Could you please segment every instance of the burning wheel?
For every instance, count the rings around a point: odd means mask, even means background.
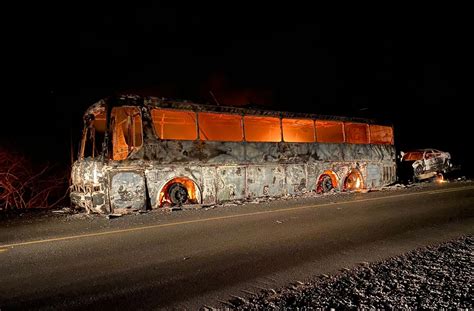
[[[324,175],[320,177],[317,187],[317,192],[320,193],[326,193],[330,191],[334,188],[333,185],[331,177],[328,175]]]
[[[183,184],[179,183],[174,183],[169,187],[168,191],[168,195],[170,200],[172,204],[177,205],[181,205],[185,203],[188,199],[188,193],[186,188]]]
[[[359,173],[355,171],[352,171],[346,178],[344,184],[344,190],[349,191],[360,189],[362,186],[362,182],[361,177]]]

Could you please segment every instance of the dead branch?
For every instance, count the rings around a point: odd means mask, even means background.
[[[5,210],[31,208],[51,208],[64,201],[68,193],[67,172],[55,171],[50,165],[44,165],[39,169],[34,169],[30,161],[25,157],[17,153],[8,151],[0,148],[0,210]]]

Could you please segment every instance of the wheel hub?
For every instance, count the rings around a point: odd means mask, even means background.
[[[174,183],[176,184],[171,185],[168,191],[169,197],[171,201],[174,205],[181,205],[185,203],[188,199],[188,195],[187,190],[184,185],[183,185],[179,183]]]

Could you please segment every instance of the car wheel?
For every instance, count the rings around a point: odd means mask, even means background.
[[[423,174],[424,170],[424,169],[422,165],[418,165],[414,170],[415,176],[419,176],[419,175]]]

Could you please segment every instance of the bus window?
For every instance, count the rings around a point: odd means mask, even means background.
[[[331,121],[315,120],[316,134],[316,141],[326,143],[343,143],[344,141],[343,123],[338,121]]]
[[[105,111],[103,111],[95,115],[95,117],[93,121],[93,125],[96,131],[96,132],[105,133],[106,129],[106,120]]]
[[[199,136],[201,140],[220,141],[242,141],[243,137],[242,124],[242,117],[239,115],[222,114],[214,113],[199,113],[198,117],[199,127]]]
[[[284,118],[283,120],[282,118],[283,139],[286,142],[315,142],[314,122],[312,120],[302,119],[288,119]]]
[[[114,107],[111,114],[113,122],[113,160],[122,160],[126,159],[131,151],[140,149],[143,143],[142,130],[142,126],[140,110],[136,107]]]
[[[160,109],[151,109],[151,115],[155,132],[158,137],[162,139],[187,140],[193,140],[197,139],[196,113],[189,111],[183,111]]]
[[[244,121],[245,137],[246,141],[255,142],[281,142],[281,136],[280,119],[273,117],[247,116],[244,116]]]
[[[369,142],[368,129],[368,124],[362,123],[354,123],[348,122],[344,124],[345,132],[346,142],[356,144],[368,144]]]
[[[370,125],[370,142],[374,144],[393,144],[393,131],[392,127],[388,126],[372,125]]]
[[[102,151],[102,145],[106,129],[106,117],[105,110],[102,110],[89,115],[85,121],[87,126],[84,128],[82,142],[80,147],[80,151],[79,158],[90,157],[94,158],[99,155]]]

